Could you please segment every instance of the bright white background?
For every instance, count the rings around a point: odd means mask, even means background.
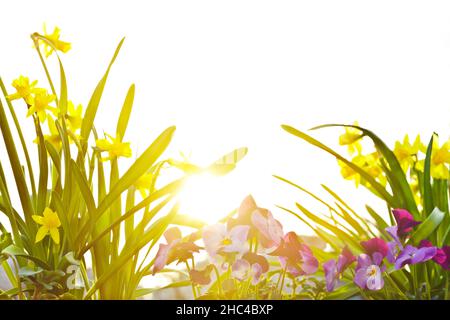
[[[374,131],[391,144],[405,133],[421,133],[427,141],[433,130],[448,138],[450,125],[450,2],[445,1],[212,1],[2,1],[0,8],[0,74],[8,84],[21,73],[46,83],[36,55],[32,48],[29,33],[42,30],[43,21],[51,31],[55,24],[62,28],[62,39],[72,42],[73,49],[62,58],[68,75],[70,99],[85,106],[121,37],[128,37],[111,72],[96,124],[107,132],[114,132],[117,116],[129,85],[136,82],[135,105],[126,139],[132,142],[133,151],[141,151],[167,126],[176,125],[178,129],[167,156],[177,156],[179,151],[190,154],[197,163],[206,164],[237,147],[249,146],[249,154],[233,173],[203,189],[203,205],[185,204],[186,212],[214,220],[234,208],[246,194],[252,193],[260,204],[274,210],[278,216],[286,215],[275,208],[276,203],[292,208],[295,201],[302,201],[313,207],[302,195],[272,178],[271,174],[279,174],[315,191],[320,191],[320,183],[326,183],[352,202],[361,213],[365,202],[380,205],[362,189],[355,191],[353,183],[340,180],[339,169],[334,159],[282,131],[280,124],[287,123],[304,130],[323,123],[350,123],[355,120]],[[336,147],[338,129],[329,129],[315,134],[319,139]],[[290,224],[287,229],[301,229],[298,225]],[[202,200],[199,195],[191,194],[198,201]]]

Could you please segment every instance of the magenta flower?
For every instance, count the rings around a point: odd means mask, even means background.
[[[310,248],[305,244],[300,242],[296,233],[294,232],[288,232],[283,238],[277,249],[269,254],[271,255],[279,257],[281,265],[292,275],[296,277],[300,275],[305,275],[315,273],[318,268],[318,260],[314,256]]]
[[[199,252],[201,248],[195,244],[192,238],[188,237],[185,239],[182,238],[181,231],[177,227],[173,227],[166,230],[164,234],[167,244],[160,244],[155,259],[152,272],[154,274],[163,269],[167,265],[178,259],[178,263],[183,262],[191,258],[195,252]]]
[[[333,259],[328,261],[323,264],[327,289],[329,292],[333,291],[340,277],[348,266],[354,262],[356,258],[348,248],[349,247],[345,246],[338,258],[337,262]]]
[[[217,254],[242,254],[248,251],[248,247],[247,240],[250,227],[241,225],[236,226],[229,230],[225,224],[215,224],[207,226],[203,230],[203,240],[205,244],[205,248],[211,258],[215,258]]]
[[[280,222],[274,218],[270,211],[265,209],[256,209],[251,216],[251,220],[254,226],[259,232],[259,239],[263,247],[268,248],[272,248],[279,245],[284,237],[283,228]]]
[[[366,241],[361,242],[361,244],[367,254],[373,259],[374,259],[374,255],[375,253],[379,253],[382,257],[383,259],[388,253],[388,245],[383,239],[379,238],[373,238]]]
[[[400,270],[405,264],[411,264],[411,265],[427,261],[431,259],[436,255],[437,251],[437,247],[427,247],[417,248],[410,245],[407,245],[400,253],[395,261],[395,269]]]
[[[432,259],[444,269],[446,270],[450,270],[450,246],[444,246],[441,248],[436,248],[437,250],[435,255]],[[429,247],[433,247],[432,243],[428,240],[422,240],[419,245],[419,248]]]
[[[413,217],[407,210],[401,209],[394,209],[393,212],[394,217],[396,221],[398,228],[397,233],[400,238],[404,238],[406,236],[412,231],[413,227],[414,227],[421,223],[422,222],[416,221],[415,221]]]
[[[359,254],[358,259],[354,281],[361,289],[376,290],[382,289],[384,285],[384,281],[382,276],[382,272],[384,272],[386,267],[382,265],[383,256],[378,252],[374,252],[371,258],[368,254]]]

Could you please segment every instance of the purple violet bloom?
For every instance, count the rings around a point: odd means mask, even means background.
[[[394,209],[393,212],[394,217],[396,221],[398,228],[397,233],[400,238],[404,238],[407,234],[411,232],[413,228],[414,227],[421,223],[422,222],[416,221],[415,221],[413,217],[407,210],[403,209]]]
[[[379,252],[375,252],[372,258],[367,254],[360,254],[357,261],[358,261],[355,274],[354,281],[361,289],[378,290],[382,289],[384,285],[384,281],[381,273],[385,271],[386,267],[381,265],[383,258]]]
[[[324,263],[323,266],[325,276],[327,291],[329,292],[333,291],[340,277],[347,267],[354,262],[356,258],[348,248],[349,247],[345,246],[338,258],[337,262],[336,264],[336,260],[332,259]]]
[[[417,248],[410,245],[407,245],[400,253],[397,258],[395,262],[395,269],[400,270],[405,264],[415,264],[427,261],[431,259],[436,255],[437,251],[437,247],[427,247]]]

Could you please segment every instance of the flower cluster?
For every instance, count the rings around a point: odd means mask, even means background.
[[[393,265],[393,270],[399,270],[403,268],[407,265],[412,265],[422,263],[430,260],[434,261],[446,270],[450,270],[450,246],[446,246],[439,248],[433,246],[431,242],[427,240],[422,240],[417,248],[409,243],[409,238],[413,228],[421,223],[414,220],[413,216],[407,211],[403,209],[393,209],[393,215],[396,222],[395,226],[387,227],[385,231],[390,235],[391,241],[387,242],[380,238],[373,238],[360,243],[364,250],[356,259],[346,247],[339,256],[338,261],[332,260],[326,262],[323,265],[328,291],[333,291],[339,278],[340,278],[345,270],[352,262],[357,261],[354,274],[354,283],[362,289],[375,290],[379,290],[383,288],[384,284],[383,273],[387,270],[388,264]]]
[[[204,247],[195,244],[196,238],[195,233],[183,238],[178,228],[172,228],[166,231],[165,236],[167,243],[160,246],[154,262],[153,273],[161,271],[164,267],[172,262],[185,263],[193,286],[194,295],[200,295],[198,287],[211,284],[214,270],[216,282],[212,286],[218,290],[213,297],[222,297],[253,298],[265,290],[272,292],[264,298],[280,298],[284,293],[286,275],[292,281],[290,285],[293,289],[292,297],[295,297],[295,284],[297,279],[309,276],[311,280],[323,282],[327,292],[332,292],[346,279],[350,280],[362,290],[376,291],[384,287],[384,279],[390,272],[431,260],[446,270],[450,270],[450,246],[438,248],[427,240],[422,240],[418,246],[412,245],[410,237],[412,230],[419,224],[408,211],[401,209],[392,210],[396,224],[385,229],[391,241],[376,237],[360,242],[362,250],[356,257],[346,245],[336,259],[325,260],[321,267],[311,248],[294,231],[284,233],[282,224],[275,219],[269,210],[258,207],[252,197],[248,196],[242,203],[235,218],[231,217],[224,223],[215,224],[204,227],[201,233]],[[206,252],[210,263],[200,268],[194,264],[194,255],[202,251]]]
[[[271,282],[272,276],[278,274],[277,284],[265,285],[272,288],[272,292],[268,296],[273,297],[283,290],[285,277],[295,278],[314,274],[318,269],[319,263],[309,246],[294,232],[283,233],[283,227],[279,221],[275,219],[269,210],[258,207],[252,197],[248,196],[242,203],[235,218],[231,217],[224,223],[218,223],[204,227],[201,233],[201,239],[205,247],[199,247],[194,242],[195,234],[182,238],[178,228],[172,228],[165,232],[166,244],[160,244],[153,267],[153,273],[160,271],[163,267],[172,262],[184,262],[188,270],[194,289],[194,295],[198,295],[197,286],[205,286],[212,282],[211,274],[215,271],[218,288],[217,297],[248,297],[252,291],[254,295],[262,294],[263,287],[259,284]],[[201,268],[194,264],[194,253],[198,253],[201,249],[206,252],[210,263]],[[277,269],[269,271],[272,264],[277,265]],[[189,265],[188,260],[192,260],[192,266]]]

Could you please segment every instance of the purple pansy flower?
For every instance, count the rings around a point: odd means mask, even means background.
[[[431,259],[436,255],[437,251],[437,247],[427,247],[417,248],[410,245],[407,245],[400,253],[397,258],[395,262],[395,269],[401,269],[404,265],[409,264],[415,264],[427,261]]]
[[[394,209],[393,212],[394,217],[396,221],[398,228],[397,233],[400,238],[404,238],[407,234],[411,232],[413,228],[414,227],[421,223],[422,222],[416,221],[415,221],[413,217],[407,210],[403,209]]]
[[[339,278],[348,266],[356,260],[356,258],[348,248],[346,245],[342,251],[338,258],[337,262],[333,259],[328,261],[323,264],[323,269],[324,269],[327,291],[331,292],[335,287],[337,283]]]
[[[381,265],[383,258],[382,254],[378,252],[374,252],[372,257],[367,254],[362,254],[358,256],[358,261],[355,274],[354,281],[361,289],[380,290],[384,285],[384,281],[381,273],[385,271],[385,266]]]

